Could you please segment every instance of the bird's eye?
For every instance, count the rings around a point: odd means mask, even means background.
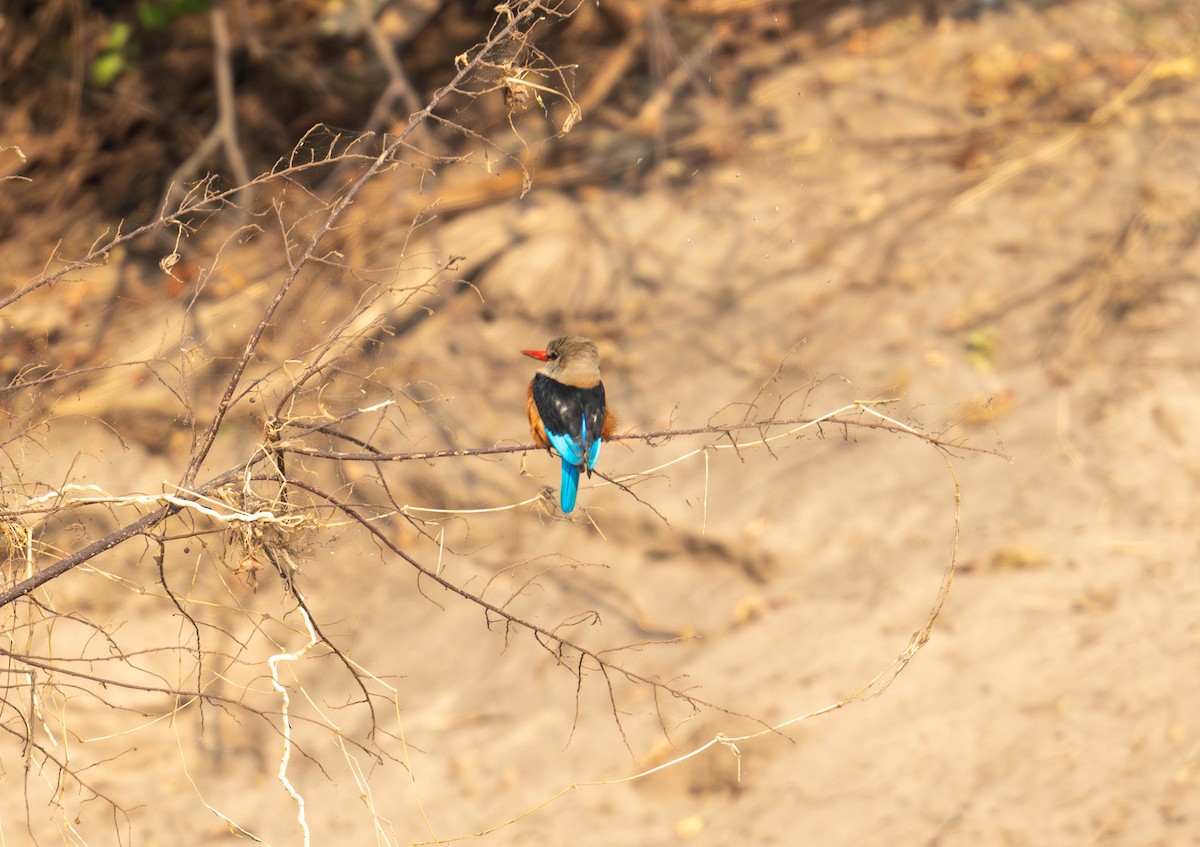
[[[558,352],[547,352],[547,360],[554,360],[558,358]]]

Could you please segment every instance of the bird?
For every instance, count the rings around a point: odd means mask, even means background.
[[[616,418],[606,406],[605,389],[600,377],[600,360],[596,344],[584,337],[572,335],[554,338],[541,350],[521,350],[522,354],[544,362],[529,384],[526,409],[534,442],[549,451],[551,447],[560,455],[562,465],[560,503],[563,513],[570,513],[576,505],[580,472],[585,471],[589,479],[598,458],[602,442],[611,438],[616,426]]]

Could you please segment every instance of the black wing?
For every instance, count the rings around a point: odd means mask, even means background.
[[[563,384],[539,372],[534,378],[533,387],[534,401],[546,429],[557,435],[565,435],[581,446],[581,454],[586,457],[594,442],[600,438],[605,415],[605,390],[602,382],[591,388],[580,388]],[[586,419],[586,439],[583,438],[583,426]]]

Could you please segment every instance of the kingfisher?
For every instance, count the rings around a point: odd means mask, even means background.
[[[581,469],[590,477],[599,455],[603,440],[611,438],[616,426],[616,418],[606,407],[605,390],[600,378],[599,355],[594,343],[582,336],[563,336],[551,340],[544,350],[521,350],[523,354],[543,362],[529,385],[526,407],[533,438],[538,445],[548,450],[553,447],[562,460],[560,502],[563,513],[570,513],[575,507]]]

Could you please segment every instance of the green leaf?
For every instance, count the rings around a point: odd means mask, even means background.
[[[107,87],[113,84],[127,69],[125,57],[119,52],[104,52],[94,60],[91,67],[91,77],[96,86]]]
[[[113,24],[106,39],[102,45],[103,52],[120,52],[128,45],[132,34],[132,28],[128,23],[119,22]]]
[[[143,28],[152,32],[163,28],[169,23],[170,19],[167,9],[158,3],[148,2],[141,2],[138,7],[138,18]]]

